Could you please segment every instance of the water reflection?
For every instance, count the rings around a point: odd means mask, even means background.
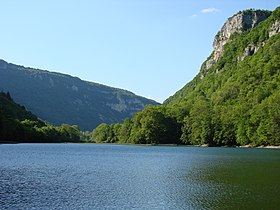
[[[230,149],[223,154],[224,155],[219,154],[213,159],[209,165],[203,166],[199,172],[199,177],[196,172],[193,175],[193,179],[197,183],[204,186],[204,190],[197,194],[194,198],[197,198],[197,202],[204,209],[279,209],[280,199],[280,183],[279,179],[280,173],[280,151],[251,149]]]
[[[25,145],[7,145],[0,147],[0,209],[108,209],[251,209],[276,209],[280,204],[278,196],[280,192],[279,180],[280,170],[279,165],[280,155],[279,151],[268,150],[211,148],[177,147],[152,147],[101,145],[45,145],[27,144]]]

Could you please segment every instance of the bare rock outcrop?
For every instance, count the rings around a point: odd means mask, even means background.
[[[271,11],[261,10],[256,10],[250,9],[252,10],[246,10],[238,13],[228,19],[222,27],[215,37],[213,44],[214,52],[204,63],[201,70],[201,78],[202,80],[208,71],[219,59],[223,55],[224,45],[230,42],[232,34],[238,33],[239,34],[252,29],[258,25],[261,22],[267,19],[272,13]],[[260,46],[256,46],[251,44],[245,48],[244,52],[242,57],[238,58],[239,60],[243,60],[246,56],[250,56],[257,52]],[[280,21],[278,20],[271,27],[269,35],[270,37],[280,32]],[[262,47],[263,45],[266,43],[262,43]]]
[[[268,11],[256,10],[245,10],[247,11],[240,12],[228,19],[216,36],[213,43],[214,53],[214,61],[216,61],[221,57],[223,53],[223,49],[224,45],[230,41],[230,36],[235,33],[241,33],[249,30],[257,26],[258,24],[266,19],[270,16],[272,12]]]
[[[279,33],[280,31],[280,20],[276,20],[271,27],[269,33],[269,37],[271,37]]]

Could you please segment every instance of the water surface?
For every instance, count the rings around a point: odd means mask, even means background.
[[[280,203],[280,150],[268,149],[205,148],[193,147],[170,147],[79,144],[18,144],[16,145],[0,145],[0,209],[279,209]]]

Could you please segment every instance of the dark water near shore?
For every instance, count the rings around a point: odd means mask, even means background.
[[[191,147],[172,147],[109,145],[75,144],[20,144],[16,145],[0,145],[0,209],[280,209],[280,150],[268,149],[205,148]]]

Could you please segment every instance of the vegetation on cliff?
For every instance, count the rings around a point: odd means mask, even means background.
[[[207,144],[215,146],[230,145],[280,145],[280,36],[279,32],[280,14],[280,8],[277,8],[267,19],[261,22],[255,27],[245,32],[232,34],[229,41],[223,47],[223,53],[217,60],[213,60],[214,51],[202,66],[199,74],[190,82],[173,96],[166,100],[162,106],[149,106],[144,110],[136,114],[134,118],[125,120],[123,124],[101,125],[96,128],[93,133],[93,141],[100,142],[141,143],[158,144],[171,143],[197,145]],[[210,60],[212,65],[207,65]]]

